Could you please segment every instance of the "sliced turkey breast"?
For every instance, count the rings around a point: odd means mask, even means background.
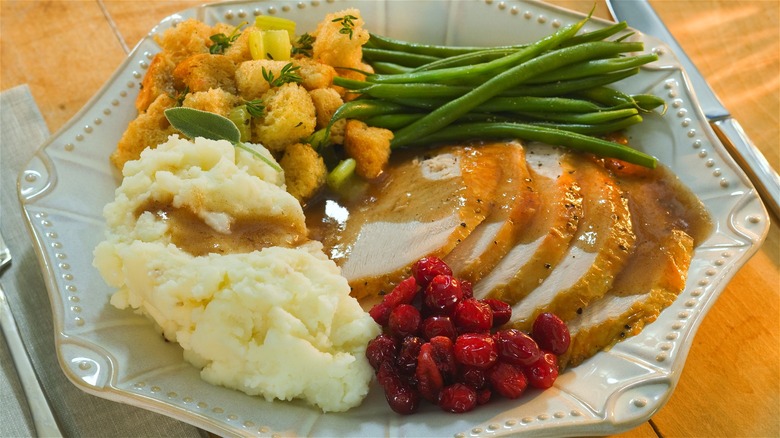
[[[572,338],[571,344],[566,354],[559,358],[559,367],[575,366],[596,353],[640,332],[645,326],[655,320],[661,312],[673,302],[684,288],[695,245],[703,240],[710,232],[711,226],[703,205],[664,168],[652,170],[621,164],[618,169],[610,165],[619,183],[626,193],[632,218],[632,224],[637,240],[637,245],[606,295],[594,301],[568,322]]]
[[[502,143],[465,147],[447,147],[404,158],[388,169],[377,183],[373,184],[366,195],[342,206],[332,204],[324,206],[326,220],[310,224],[313,237],[322,241],[331,258],[339,265],[353,289],[353,296],[359,298],[387,291],[409,274],[412,263],[424,256],[431,255],[443,258],[459,243],[463,241],[488,215],[501,175],[501,163],[516,152]],[[349,212],[344,220],[328,220],[328,208],[336,214]]]
[[[474,295],[479,298],[493,297],[515,304],[541,284],[563,258],[577,230],[577,226],[582,214],[582,198],[579,185],[574,177],[573,155],[565,153],[562,149],[538,144],[528,145],[526,152],[527,166],[531,180],[531,186],[538,197],[539,205],[530,221],[517,236],[512,246],[490,272],[474,285]]]
[[[500,163],[501,177],[496,191],[496,195],[492,201],[490,214],[486,218],[465,240],[457,245],[444,259],[456,276],[474,283],[492,269],[506,254],[512,247],[519,233],[524,230],[535,216],[539,207],[539,195],[532,184],[532,179],[527,166],[525,150],[519,142],[511,142],[504,145],[507,150],[506,156]]]
[[[635,243],[627,201],[618,185],[607,171],[589,157],[578,157],[575,164],[574,177],[580,186],[583,199],[583,213],[575,236],[564,258],[541,284],[513,307],[510,325],[525,330],[529,330],[536,316],[544,312],[552,312],[565,321],[575,317],[578,310],[606,293],[612,285],[613,279],[623,267]]]

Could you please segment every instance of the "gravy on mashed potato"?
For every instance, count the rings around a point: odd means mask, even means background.
[[[117,289],[110,302],[119,309],[132,308],[152,319],[161,329],[166,339],[180,343],[186,360],[200,368],[203,380],[274,400],[301,399],[326,411],[343,411],[362,403],[374,373],[365,356],[366,344],[381,330],[353,297],[337,265],[326,257],[319,242],[307,239],[305,221],[300,203],[284,189],[284,175],[245,151],[233,147],[229,142],[196,138],[193,142],[173,135],[165,143],[143,152],[140,159],[124,164],[123,182],[103,211],[107,224],[106,238],[94,250],[94,263],[109,285]],[[268,150],[255,145],[258,151],[273,160]]]

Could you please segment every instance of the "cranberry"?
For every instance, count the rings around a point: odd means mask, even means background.
[[[492,391],[487,388],[483,388],[485,389],[481,389],[477,390],[477,404],[480,405],[486,404],[490,399],[492,396]]]
[[[421,347],[424,342],[422,338],[414,336],[407,336],[401,343],[396,361],[397,366],[399,371],[407,375],[414,375],[417,365],[417,360]]]
[[[425,288],[434,277],[438,275],[452,275],[452,270],[444,261],[437,257],[433,256],[423,257],[413,264],[411,269],[412,275],[421,287]]]
[[[493,312],[493,327],[499,327],[509,322],[511,318],[512,312],[511,306],[507,303],[498,299],[489,298],[482,300],[488,304]]]
[[[400,384],[385,388],[385,396],[388,403],[392,410],[399,414],[406,415],[412,414],[418,410],[420,395],[411,385],[404,383],[398,383]]]
[[[526,369],[526,373],[529,383],[536,388],[545,389],[550,388],[554,383],[558,376],[558,365],[557,356],[550,352],[543,351],[540,358]]]
[[[570,344],[570,333],[565,323],[557,316],[551,313],[541,313],[535,320],[532,329],[532,335],[542,349],[548,350],[554,354],[559,355],[563,354],[567,351]]]
[[[436,336],[444,336],[454,340],[457,335],[455,326],[450,318],[446,316],[431,316],[422,321],[421,331],[424,338],[430,339]]]
[[[441,392],[439,402],[439,406],[446,411],[456,413],[461,413],[473,410],[477,404],[477,394],[475,390],[463,384],[457,383],[446,387]]]
[[[432,348],[432,355],[435,362],[442,375],[445,380],[451,380],[455,378],[458,368],[454,354],[454,346],[453,342],[450,338],[442,336],[432,337],[429,342]]]
[[[529,336],[520,330],[514,329],[507,329],[496,332],[494,336],[497,346],[499,359],[508,363],[525,367],[530,365],[537,361],[542,353],[536,342]]]
[[[490,307],[487,303],[471,298],[460,301],[455,308],[454,316],[455,326],[465,332],[485,332],[490,330],[493,325],[493,313]]]
[[[496,362],[498,355],[494,340],[490,335],[486,334],[470,333],[460,335],[456,340],[454,348],[454,354],[457,361],[463,365],[475,367],[484,369],[488,368]]]
[[[386,390],[390,387],[399,385],[404,383],[400,376],[398,370],[393,363],[389,361],[386,361],[381,363],[376,373],[377,381],[382,388]]]
[[[490,369],[488,377],[491,387],[497,392],[503,396],[510,399],[515,399],[521,396],[524,392],[527,386],[528,382],[525,376],[520,368],[508,363],[500,362]]]
[[[375,305],[369,310],[369,314],[375,321],[378,325],[385,326],[388,324],[389,316],[394,308],[401,304],[411,304],[418,293],[419,289],[414,278],[410,277],[397,284],[392,291],[384,296],[381,302]]]
[[[375,322],[381,326],[387,325],[389,318],[390,313],[392,309],[388,304],[384,302],[380,302],[373,306],[369,311],[369,315],[373,318]]]
[[[430,282],[424,292],[424,301],[428,308],[436,313],[443,314],[451,314],[455,307],[462,297],[462,291],[459,280],[449,275],[436,275]]]
[[[485,388],[487,381],[486,373],[483,369],[471,367],[462,367],[459,374],[458,381],[478,390]]]
[[[438,403],[439,394],[444,385],[443,378],[433,356],[433,348],[430,343],[424,343],[421,347],[417,363],[415,374],[417,381],[417,386],[421,396],[432,403]]]
[[[418,293],[419,289],[416,280],[412,277],[408,277],[395,286],[391,292],[383,297],[383,302],[387,303],[390,307],[394,307],[400,304],[411,304]]]
[[[389,315],[388,326],[390,333],[399,338],[414,335],[418,332],[420,326],[421,318],[419,310],[415,307],[409,304],[400,304],[393,309]]]
[[[368,343],[366,350],[366,355],[371,366],[377,371],[379,370],[380,366],[383,362],[395,360],[397,348],[395,341],[389,336],[385,334],[380,334]]]

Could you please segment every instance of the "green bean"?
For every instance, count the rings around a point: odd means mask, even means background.
[[[383,49],[363,48],[362,53],[364,59],[370,62],[378,62],[382,61],[386,62],[390,62],[409,67],[417,67],[440,59],[441,58],[431,56],[405,52],[387,50]]]
[[[610,37],[627,28],[627,24],[624,20],[606,27],[578,35],[575,36],[561,44],[561,47],[567,47],[583,43],[584,42],[600,41]]]
[[[388,114],[369,117],[363,120],[367,125],[377,127],[393,130],[399,129],[423,117],[425,113],[416,113],[410,112],[401,114]],[[503,114],[485,113],[470,112],[457,120],[458,123],[475,122],[514,122],[535,123],[525,119],[521,119],[516,116]]]
[[[634,115],[626,118],[616,120],[608,123],[590,124],[557,123],[551,122],[543,122],[535,121],[526,123],[534,125],[564,130],[574,132],[585,135],[601,135],[616,132],[625,129],[629,126],[640,123],[644,120],[640,115]]]
[[[399,64],[388,62],[372,62],[371,65],[373,68],[375,73],[384,74],[395,74],[406,73],[412,70],[412,67],[404,66]]]
[[[521,83],[529,78],[581,60],[605,56],[626,51],[637,51],[642,49],[642,43],[616,43],[600,42],[588,42],[546,53],[506,70],[480,85],[470,92],[447,103],[434,110],[425,117],[395,132],[391,145],[402,146],[417,136],[424,136],[442,128],[477,106],[506,90]]]
[[[575,93],[575,96],[597,102],[605,106],[633,105],[634,103],[630,95],[616,89],[604,86],[598,86],[579,91],[580,92]]]
[[[478,51],[475,51],[443,58],[415,68],[414,71],[425,71],[464,66],[488,62],[516,53],[519,49],[517,48],[491,48]]]
[[[372,116],[402,112],[409,109],[407,107],[393,102],[369,99],[358,99],[346,103],[340,106],[335,112],[330,121],[330,125],[341,119],[347,118],[354,119],[360,119]]]
[[[351,90],[357,91],[364,95],[376,98],[383,98],[387,99],[396,98],[420,98],[420,96],[435,98],[451,98],[460,96],[472,90],[475,87],[461,86],[452,86],[437,84],[377,84],[363,83],[364,88],[357,88],[357,84],[347,84],[340,81],[334,80],[334,84],[342,86]]]
[[[549,121],[566,123],[581,124],[596,124],[605,123],[639,114],[638,110],[634,108],[584,113],[576,113],[554,112],[546,113],[541,117],[538,113],[522,112],[517,112],[517,114],[523,116],[531,118],[541,118]]]
[[[535,141],[564,146],[574,150],[592,153],[601,156],[614,158],[654,169],[657,165],[657,160],[653,157],[635,149],[602,139],[569,131],[543,126],[518,123],[466,123],[449,126],[446,130],[438,131],[406,143],[406,147],[417,145],[424,145],[462,140],[487,138],[498,139],[516,138],[531,141]]]
[[[594,87],[607,85],[632,76],[639,72],[639,68],[626,70],[592,77],[560,82],[556,83],[533,85],[521,85],[508,90],[503,94],[507,95],[546,96],[560,96],[578,92]]]
[[[525,44],[508,45],[493,47],[471,46],[436,45],[415,43],[371,33],[369,41],[364,47],[401,51],[445,58],[488,50],[516,50],[525,47]],[[563,42],[559,47],[565,47],[578,44],[584,42],[603,40],[627,28],[626,22],[619,22],[609,26],[572,37],[571,41]]]
[[[363,90],[374,85],[370,83],[365,81],[353,79],[348,78],[340,76],[335,76],[333,79],[333,84],[342,87],[346,88],[350,90],[363,92]]]
[[[369,43],[374,47],[383,49],[400,51],[439,57],[449,57],[462,54],[486,49],[486,47],[464,46],[457,46],[435,45],[414,43],[396,39],[371,33]],[[517,48],[521,46],[503,46],[503,48]]]
[[[607,87],[597,87],[581,91],[575,94],[578,97],[594,101],[604,105],[616,107],[620,106],[625,107],[633,107],[645,112],[650,112],[659,107],[663,107],[665,112],[666,103],[663,99],[654,95],[646,94],[629,95],[620,91]]]
[[[474,108],[472,111],[487,113],[512,112],[518,113],[527,112],[552,113],[564,112],[569,113],[580,113],[595,112],[613,109],[603,107],[595,103],[580,99],[553,97],[516,96],[496,96]],[[421,97],[399,97],[385,99],[411,108],[430,111],[447,103],[449,99]]]
[[[474,86],[462,85],[453,85],[422,83],[374,83],[344,78],[336,76],[333,84],[376,98],[390,98],[421,97],[425,96],[447,98],[459,97],[474,89]],[[639,69],[600,75],[595,77],[561,82],[554,84],[543,84],[531,86],[519,86],[508,90],[502,95],[509,96],[531,96],[544,97],[565,95],[581,90],[586,90],[614,82],[625,78],[637,73]]]
[[[665,113],[666,109],[666,104],[665,100],[657,96],[648,94],[639,94],[631,96],[633,100],[640,110],[647,112],[653,111],[655,109],[662,106],[662,113]]]
[[[614,58],[590,60],[571,65],[553,72],[548,73],[540,77],[532,79],[526,82],[530,84],[550,83],[565,80],[579,79],[592,76],[630,69],[658,60],[657,54],[645,54],[623,58]]]
[[[364,122],[370,126],[394,130],[401,128],[424,116],[424,113],[406,113],[402,114],[387,114],[372,116],[365,119]]]
[[[444,83],[451,81],[460,81],[474,75],[490,74],[530,60],[574,35],[585,24],[584,20],[566,27],[551,35],[523,48],[512,54],[489,62],[468,66],[447,68],[429,71],[411,72],[406,74],[390,75],[372,75],[367,78],[368,81],[378,83],[400,83],[421,82]]]

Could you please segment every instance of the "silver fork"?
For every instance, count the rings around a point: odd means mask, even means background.
[[[41,437],[62,437],[62,433],[59,428],[50,406],[44,394],[21,338],[18,328],[1,285],[0,286],[0,326],[4,334],[30,409],[37,435]],[[0,277],[11,263],[11,254],[0,233]]]

